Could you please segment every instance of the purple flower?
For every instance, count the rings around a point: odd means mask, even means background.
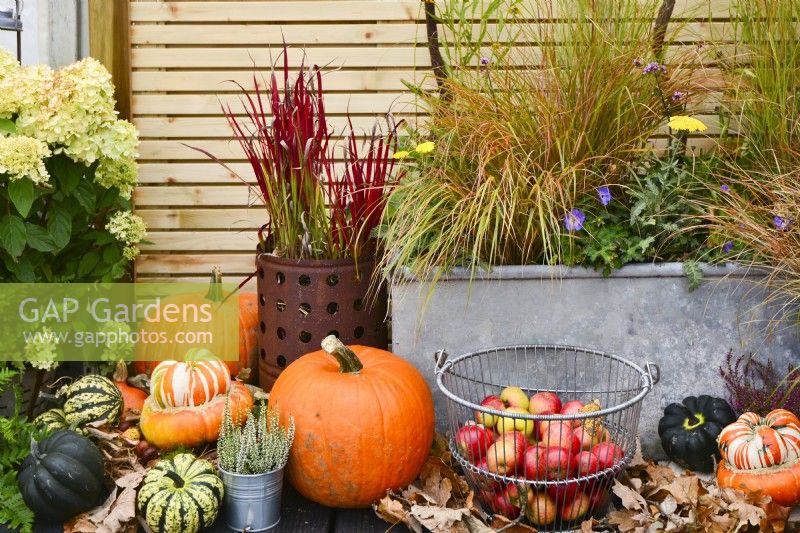
[[[480,60],[480,65],[485,66],[489,65],[491,61],[490,58],[486,57],[481,57]]]
[[[564,216],[564,224],[567,231],[572,232],[579,231],[584,227],[585,215],[580,209],[574,208]]]
[[[676,91],[671,95],[671,100],[674,102],[678,102],[682,100],[686,97],[686,93],[681,91]]]
[[[637,58],[633,60],[633,65],[636,67],[642,67],[643,65],[643,63],[641,59]]]
[[[603,206],[607,206],[611,201],[612,197],[609,187],[605,186],[601,186],[596,189],[600,202]]]
[[[655,74],[661,73],[665,74],[667,71],[667,67],[657,62],[652,62],[644,67],[643,72],[645,75],[650,74],[657,73]]]
[[[729,192],[730,188],[727,184],[723,184],[719,187],[721,191],[726,193]]]
[[[774,215],[773,222],[776,228],[781,231],[785,231],[788,230],[790,225],[793,222],[778,215]]]
[[[725,243],[724,243],[722,247],[722,251],[725,253],[728,253],[732,251],[734,247],[734,243],[733,241],[729,241]]]

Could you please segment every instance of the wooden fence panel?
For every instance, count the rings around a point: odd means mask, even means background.
[[[141,133],[140,183],[134,195],[137,212],[148,222],[150,245],[145,245],[135,267],[138,279],[201,279],[217,264],[233,279],[252,272],[257,231],[266,217],[248,186],[254,179],[237,145],[229,141],[229,129],[220,107],[223,103],[240,110],[236,83],[252,88],[254,67],[262,76],[285,42],[290,46],[290,64],[310,63],[330,66],[324,78],[331,123],[337,132],[344,130],[348,111],[357,131],[369,131],[375,119],[390,110],[397,116],[415,122],[419,111],[403,82],[430,83],[428,50],[415,42],[424,42],[424,19],[421,0],[179,0],[175,1],[123,0],[129,2],[131,117]],[[679,46],[686,50],[720,35],[728,29],[729,0],[677,0],[674,18],[685,21]],[[205,148],[230,162],[232,173],[186,145]],[[709,125],[715,130],[713,102],[705,110]],[[534,23],[549,25],[554,21],[542,20]]]

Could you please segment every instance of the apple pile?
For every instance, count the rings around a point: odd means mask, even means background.
[[[608,470],[624,458],[624,450],[613,442],[600,417],[574,420],[526,420],[513,415],[564,415],[595,412],[602,408],[597,400],[586,404],[576,399],[563,404],[556,392],[538,391],[529,398],[520,387],[505,387],[499,396],[489,395],[481,402],[481,406],[502,412],[505,416],[476,411],[474,420],[467,421],[456,433],[455,441],[461,455],[477,467],[494,474],[526,480],[557,481],[542,491],[535,491],[523,483],[510,483],[506,485],[488,477],[479,479],[479,499],[492,510],[511,519],[517,518],[524,507],[528,519],[537,526],[547,526],[560,518],[563,522],[579,520],[604,505],[608,496],[602,488],[610,479],[601,475],[590,481],[578,479]]]

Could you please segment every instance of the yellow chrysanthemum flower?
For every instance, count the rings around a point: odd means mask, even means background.
[[[432,152],[435,148],[435,143],[431,141],[427,141],[417,145],[414,151],[420,154],[426,154]]]
[[[409,155],[408,151],[402,150],[404,151],[399,151],[393,154],[392,157],[393,159],[400,160],[405,158]]]
[[[693,132],[702,132],[707,130],[707,126],[701,121],[693,117],[685,116],[675,116],[670,118],[668,125],[671,129],[678,131]]]

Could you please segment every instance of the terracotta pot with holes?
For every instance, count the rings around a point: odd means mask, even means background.
[[[383,349],[387,349],[387,296],[384,288],[376,295],[368,291],[376,262],[372,258],[355,263],[352,259],[338,260],[300,260],[280,258],[270,254],[259,253],[256,258],[259,317],[258,343],[259,347],[259,385],[268,391],[286,366],[304,354],[318,350],[321,340],[332,333],[349,345],[364,345]]]

